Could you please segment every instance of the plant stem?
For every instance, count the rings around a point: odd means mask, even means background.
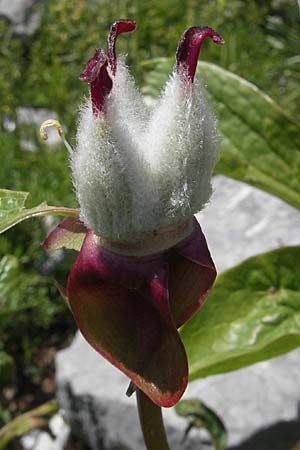
[[[0,450],[6,449],[9,442],[15,438],[27,433],[36,428],[43,428],[48,424],[49,418],[57,412],[59,408],[57,401],[55,399],[47,402],[25,413],[18,416],[0,429]]]
[[[164,427],[162,415],[161,408],[155,404],[141,391],[138,388],[136,392],[137,398],[138,412],[139,414],[140,422],[147,450],[170,450],[167,439]]]

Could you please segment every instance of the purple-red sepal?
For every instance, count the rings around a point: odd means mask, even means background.
[[[193,231],[191,235],[171,249],[168,254],[169,274],[169,292],[170,304],[172,316],[178,328],[184,324],[204,303],[215,280],[217,274],[216,269],[208,248],[205,237],[197,220],[193,218]]]
[[[100,246],[98,239],[91,230],[87,231],[80,251],[70,274],[65,293],[77,324],[83,335],[93,348],[124,373],[155,403],[160,406],[169,407],[177,403],[186,388],[188,379],[188,367],[186,354],[177,328],[187,321],[205,301],[216,276],[216,270],[208,250],[205,238],[195,218],[192,234],[174,247],[164,252],[142,257],[124,256],[113,253]],[[65,243],[62,234],[65,229],[67,234],[74,228],[76,232],[79,224],[74,222],[74,227],[68,222],[68,227],[59,227],[51,233],[51,238],[58,246],[60,238]]]
[[[113,255],[99,246],[95,235],[90,230],[86,236],[84,243],[69,277],[67,288],[69,302],[76,321],[86,340],[104,357],[123,372],[158,405],[167,407],[176,404],[186,388],[188,376],[187,360],[184,348],[170,313],[167,286],[167,262],[164,256],[141,259]]]

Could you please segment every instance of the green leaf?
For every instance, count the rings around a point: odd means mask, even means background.
[[[15,352],[17,348],[24,346],[29,336],[36,334],[35,340],[39,339],[42,330],[47,330],[52,323],[59,318],[59,314],[64,310],[64,305],[59,301],[54,300],[51,291],[55,292],[52,279],[39,275],[34,268],[23,267],[19,259],[14,255],[5,255],[0,260],[0,343],[5,349],[9,349],[8,341],[15,342],[13,348]],[[27,355],[36,348],[34,342],[29,339],[26,351]]]
[[[206,303],[191,320],[182,327],[181,334],[188,356],[191,380],[238,369],[260,361],[275,357],[297,348],[300,344],[300,247],[286,247],[250,258],[239,265],[221,274],[218,278]]]
[[[50,416],[51,417],[59,410],[57,400],[51,400],[25,413],[20,415],[0,429],[0,450],[4,450],[7,446],[9,442],[16,438],[28,433],[32,430],[38,428],[47,428]]]
[[[0,189],[0,233],[5,231],[23,221],[31,218],[40,216],[53,215],[77,217],[79,213],[77,209],[51,206],[44,202],[35,207],[27,209],[24,205],[29,194],[26,192],[12,191],[4,189]]]
[[[0,386],[3,386],[2,387],[11,383],[15,377],[16,369],[15,363],[11,355],[10,355],[5,352],[0,350]]]
[[[175,407],[175,410],[178,415],[184,417],[188,422],[188,426],[185,433],[185,437],[191,429],[195,427],[198,428],[203,428],[207,430],[211,437],[215,450],[225,450],[227,443],[227,432],[223,422],[217,414],[210,408],[198,399],[188,399],[180,401]]]
[[[55,229],[51,231],[43,243],[43,246],[46,250],[51,251],[57,250],[63,248],[75,250],[80,251],[82,245],[87,231],[86,227],[84,225],[78,218],[68,217],[59,223],[59,224]]]
[[[269,97],[262,92],[254,85],[232,73],[225,70],[211,63],[199,62],[197,72],[203,78],[207,91],[208,98],[212,103],[219,118],[219,128],[221,136],[221,158],[216,168],[216,172],[251,184],[279,197],[296,208],[300,208],[300,125],[283,110]],[[143,92],[149,102],[157,96],[172,67],[174,60],[164,58],[143,63],[143,68],[148,70],[145,77],[145,85]]]

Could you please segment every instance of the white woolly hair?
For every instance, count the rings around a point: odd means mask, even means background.
[[[87,100],[81,107],[78,126],[76,147],[71,155],[71,164],[73,175],[73,181],[81,211],[81,218],[87,227],[92,229],[98,236],[115,241],[131,242],[142,239],[144,234],[156,230],[176,227],[190,221],[191,217],[205,206],[211,196],[211,174],[218,157],[218,139],[216,118],[206,100],[203,86],[199,80],[195,80],[194,84],[185,81],[175,71],[167,83],[155,109],[150,114],[146,109],[141,96],[137,90],[125,64],[123,59],[119,59],[116,74],[113,78],[113,88],[106,100],[106,114],[95,117],[92,112],[91,99]]]

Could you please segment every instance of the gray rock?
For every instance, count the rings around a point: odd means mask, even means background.
[[[40,13],[33,10],[33,6],[37,3],[37,0],[0,0],[0,16],[4,17],[11,23],[12,27],[12,31],[17,34],[28,36],[32,35],[36,30],[40,23]]]
[[[58,352],[56,359],[56,372],[59,401],[69,419],[73,431],[93,450],[145,450],[136,408],[135,395],[129,398],[125,395],[130,381],[125,376],[97,354],[78,333],[71,346],[64,350]],[[184,444],[182,440],[186,426],[185,420],[177,416],[172,409],[164,411],[171,450],[189,450],[196,449],[199,444],[200,432],[194,430]]]
[[[297,439],[300,440],[300,424],[298,416],[298,408],[300,401],[300,383],[299,379],[300,351],[298,350],[287,355],[227,374],[211,377],[191,383],[184,398],[200,398],[220,414],[228,428],[230,450],[290,450]],[[61,404],[70,420],[73,429],[78,431],[92,450],[144,450],[134,399],[129,399],[124,395],[129,381],[116,369],[111,366],[86,344],[82,337],[78,334],[71,347],[59,352],[56,359],[58,393]],[[244,184],[219,176],[214,179],[215,193],[209,206],[198,217],[208,240],[211,251],[219,271],[223,270],[252,255],[284,245],[299,245],[300,213],[278,199]],[[195,450],[200,448],[199,440],[203,435],[196,430],[192,431],[185,443],[180,442],[187,423],[181,418],[177,417],[173,409],[164,410],[165,421],[172,450]]]
[[[222,418],[229,432],[229,443],[231,450],[291,450],[293,444],[300,439],[300,423],[298,413],[300,401],[300,382],[299,378],[300,358],[300,351],[296,350],[287,355],[227,374],[215,376],[190,383],[184,398],[199,398],[216,411]],[[60,351],[57,356],[56,362],[58,393],[60,403],[70,421],[73,431],[93,450],[145,450],[139,424],[134,396],[128,399],[125,394],[129,380],[120,372],[99,356],[78,333],[70,348]],[[204,434],[194,429],[183,444],[182,439],[187,425],[184,419],[178,417],[173,409],[164,409],[164,418],[171,450],[198,450]],[[285,438],[278,439],[278,433],[274,435],[273,428],[279,432],[288,434]],[[204,447],[209,450],[209,446]]]
[[[65,447],[69,437],[70,433],[70,427],[66,422],[61,412],[59,412],[50,419],[49,423],[49,427],[51,434],[45,431],[35,430],[23,436],[20,441],[23,450],[63,450]]]
[[[0,0],[0,15],[5,17],[11,22],[15,24],[19,23],[25,20],[27,11],[33,6],[35,0]]]
[[[209,247],[219,272],[235,265],[248,257],[283,246],[300,244],[300,212],[277,198],[243,183],[221,176],[216,176],[213,183],[214,191],[210,204],[197,216],[208,242]]]
[[[229,431],[229,443],[239,449],[245,447],[240,442],[253,440],[249,449],[262,450],[276,449],[289,450],[300,436],[300,420],[299,416],[300,394],[300,380],[299,376],[300,362],[300,350],[295,350],[289,354],[267,361],[227,374],[209,377],[200,381],[191,383],[186,393],[187,397],[200,398],[218,412],[223,419]],[[259,430],[270,428],[275,425],[280,428],[289,428],[286,424],[290,425],[290,448],[287,442],[274,436],[272,432],[263,434],[265,442],[260,440],[259,436],[255,436]]]

